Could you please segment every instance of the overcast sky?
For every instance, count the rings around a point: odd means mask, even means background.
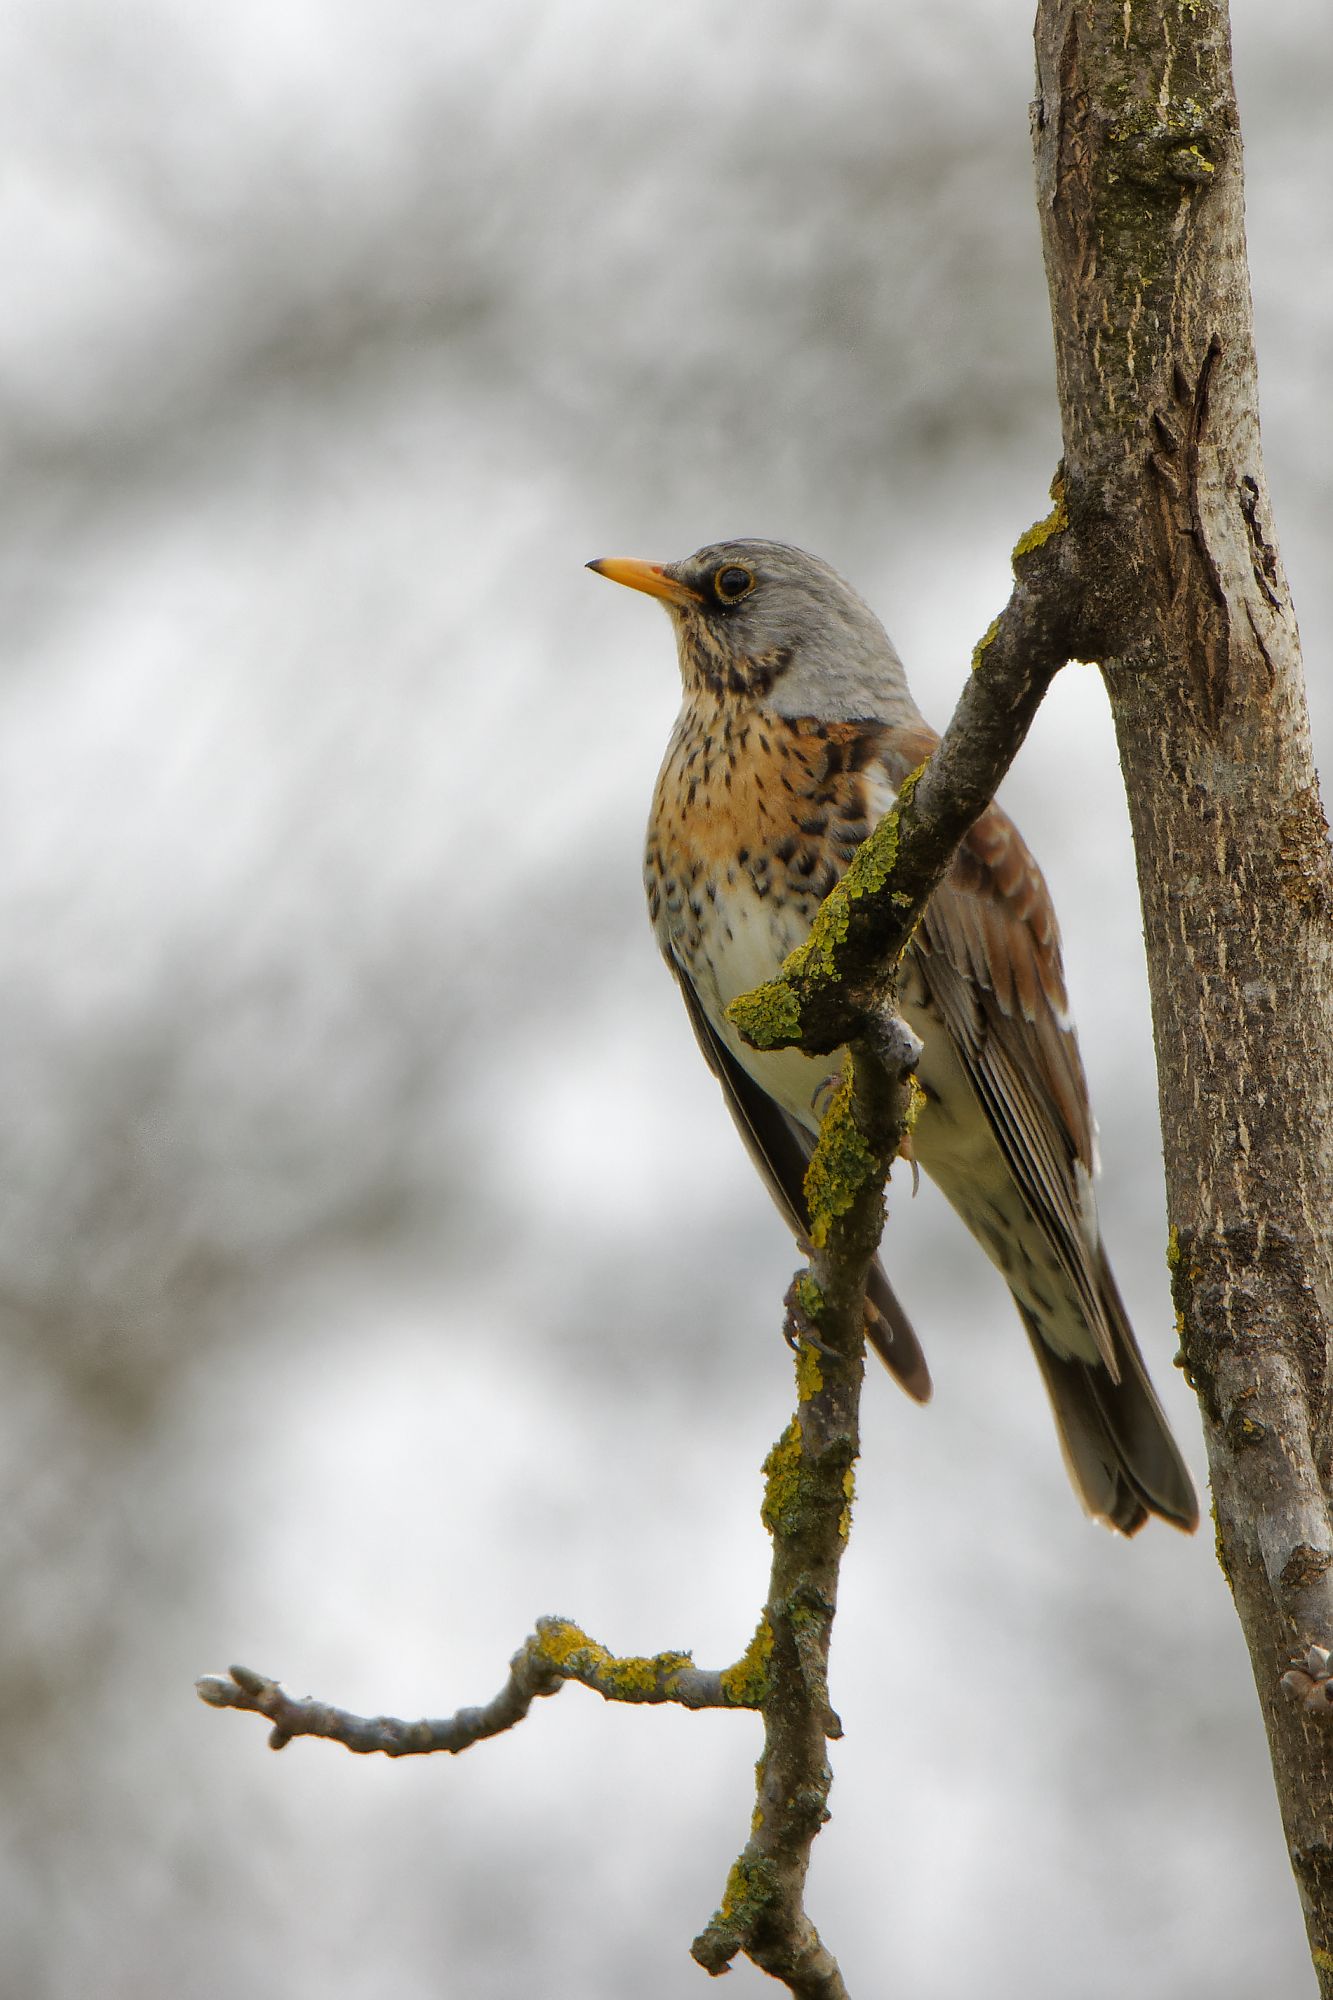
[[[731,1131],[652,944],[639,879],[643,819],[678,695],[669,629],[655,608],[584,574],[593,555],[675,557],[725,533],[777,535],[832,559],[882,612],[932,719],[945,721],[974,643],[1005,598],[1009,547],[1044,505],[1059,439],[1026,126],[1032,60],[1027,9],[945,0],[930,8],[681,5],[641,17],[601,0],[461,6],[16,0],[0,28],[6,171],[0,186],[0,719],[3,1446],[0,1656],[0,2000],[380,2000],[615,2000],[703,1991],[687,1955],[748,1826],[753,1720],[609,1710],[575,1689],[458,1763],[380,1765],[307,1743],[272,1758],[255,1723],[198,1707],[191,1680],[236,1658],[353,1707],[436,1713],[489,1696],[538,1613],[565,1612],[623,1652],[682,1645],[719,1664],[743,1648],[767,1584],[758,1469],[792,1396],[779,1312],[794,1255]],[[1004,1289],[934,1196],[893,1183],[887,1255],[929,1349],[938,1395],[924,1414],[874,1377],[833,1675],[845,1737],[810,1901],[857,1994],[1239,2000],[1314,1992],[1243,1646],[1209,1543],[1153,1527],[1128,1547],[1081,1519]],[[1198,1418],[1174,1370],[1154,1085],[1132,860],[1104,696],[1090,669],[1065,673],[1005,792],[1054,883],[1102,1134],[1105,1231],[1151,1367],[1200,1474]],[[1311,674],[1317,749],[1328,743],[1330,246],[1330,49],[1299,0],[1238,0],[1236,29],[1268,469]]]

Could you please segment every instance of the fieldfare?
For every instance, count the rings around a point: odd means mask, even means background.
[[[803,1183],[830,1058],[750,1049],[725,1016],[731,1000],[774,976],[860,844],[939,740],[915,707],[898,654],[872,611],[829,565],[797,549],[753,539],[718,543],[670,565],[607,558],[588,567],[661,600],[675,627],[684,697],[657,783],[646,841],[645,880],[656,936],[734,1119],[769,1189],[798,1238],[807,1228]],[[1012,821],[993,803],[974,824],[929,905],[904,962],[899,1005],[924,1047],[917,1074],[924,1096],[912,1150],[1008,1283],[1046,1385],[1071,1480],[1088,1513],[1132,1535],[1152,1513],[1190,1531],[1199,1518],[1192,1483],[1150,1383],[1102,1246],[1093,1187],[1096,1142],[1087,1086],[1066,999],[1058,929],[1045,882]],[[867,1292],[867,1333],[897,1379],[920,1402],[930,1397],[930,1375],[913,1329],[877,1262]]]

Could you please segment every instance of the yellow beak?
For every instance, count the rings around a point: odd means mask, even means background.
[[[681,607],[697,605],[704,601],[701,594],[668,574],[662,565],[634,559],[609,558],[590,561],[586,567],[614,581]]]

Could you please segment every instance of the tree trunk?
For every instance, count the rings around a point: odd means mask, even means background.
[[[1280,1685],[1294,1648],[1333,1643],[1328,1366],[1333,1310],[1333,923],[1328,837],[1313,767],[1295,618],[1277,550],[1261,456],[1244,227],[1242,162],[1225,5],[1201,0],[1040,0],[1037,25],[1038,95],[1033,114],[1039,202],[1054,323],[1064,442],[1065,502],[1079,592],[1079,652],[1101,663],[1113,708],[1134,830],[1154,1014],[1174,1285],[1183,1359],[1203,1412],[1221,1558],[1250,1647],[1284,1820],[1323,1994],[1333,1995],[1333,1724]]]

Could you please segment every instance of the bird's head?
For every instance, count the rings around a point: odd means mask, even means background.
[[[825,721],[875,718],[881,721],[918,720],[898,655],[879,621],[857,594],[827,563],[798,549],[773,542],[749,539],[711,544],[683,560],[663,565],[614,557],[589,563],[589,569],[660,599],[674,621],[685,694],[759,706],[787,717],[813,716]]]

